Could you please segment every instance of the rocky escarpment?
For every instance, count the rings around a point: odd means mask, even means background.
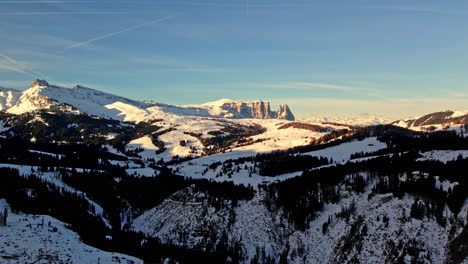
[[[245,102],[230,101],[223,104],[222,108],[230,112],[233,110],[236,112],[232,114],[239,118],[247,118],[270,119],[275,118],[279,119],[292,120],[296,119],[287,105],[280,105],[277,111],[271,111],[270,103],[265,101]]]
[[[280,119],[291,120],[291,121],[295,120],[295,118],[292,112],[288,106],[288,105],[284,104],[286,105],[280,105],[278,109],[276,118]]]

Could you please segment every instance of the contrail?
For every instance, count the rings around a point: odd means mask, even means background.
[[[11,66],[9,66],[4,65],[0,67],[1,70],[2,68],[8,70],[15,72],[20,73],[27,75],[27,76],[32,78],[35,79],[38,77],[34,75],[21,69],[14,67],[10,65]]]
[[[20,73],[24,73],[29,75],[29,73],[25,72],[25,71],[18,68],[14,67],[10,65],[0,65],[0,70],[2,70],[2,69],[11,71]]]
[[[139,28],[152,24],[161,22],[169,19],[173,17],[168,16],[163,18],[162,18],[148,22],[134,26],[118,31],[110,33],[94,38],[81,42],[72,45],[65,48],[66,49],[70,49],[75,48],[103,39],[114,36],[119,34],[138,29]]]
[[[23,73],[35,79],[39,76],[37,75],[41,76],[47,80],[51,80],[65,87],[66,85],[64,84],[53,80],[44,74],[40,72],[32,70],[32,69],[12,58],[4,54],[0,53],[0,57],[2,57],[15,64],[21,67],[23,69],[12,67],[10,66],[11,69],[21,73]]]
[[[7,13],[0,13],[0,15],[112,15],[129,14],[126,12],[11,12]]]

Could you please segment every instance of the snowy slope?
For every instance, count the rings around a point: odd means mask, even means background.
[[[280,128],[286,124],[294,123],[286,120],[266,119],[241,119],[233,120],[208,118],[188,116],[175,116],[171,118],[156,122],[152,124],[162,128],[155,133],[160,133],[156,139],[164,143],[164,151],[154,144],[148,135],[132,140],[127,146],[127,150],[142,150],[136,154],[144,160],[149,159],[170,161],[175,157],[183,158],[188,157],[194,158],[189,161],[173,166],[180,174],[188,177],[212,179],[219,181],[233,181],[237,183],[257,185],[263,181],[274,181],[280,179],[286,179],[296,175],[290,174],[273,178],[269,177],[249,177],[249,173],[244,170],[240,171],[231,179],[226,176],[216,177],[216,172],[211,171],[203,175],[201,174],[210,164],[227,160],[253,156],[259,153],[266,153],[309,144],[311,140],[319,138],[334,130],[347,128],[343,126],[326,125],[327,130],[321,132],[311,131],[307,129],[294,127]],[[237,125],[248,126],[260,126],[266,130],[262,133],[245,138],[250,144],[240,144],[234,143],[227,151],[205,156],[206,147],[200,139],[205,139],[215,137],[211,132],[221,132],[224,128]],[[140,170],[128,170],[131,174],[140,171],[147,176],[152,174],[153,170],[138,168]],[[223,132],[223,135],[228,135],[228,132]],[[323,124],[314,124],[318,126],[323,126]],[[193,136],[198,134],[200,138]]]
[[[132,264],[143,263],[143,261],[133,257],[121,254],[103,251],[84,244],[76,233],[68,229],[65,223],[46,215],[28,215],[9,212],[7,226],[0,226],[0,262],[3,263],[80,263],[84,264],[105,263],[119,263]],[[5,200],[0,200],[0,209],[3,213],[3,208],[7,207]]]
[[[302,137],[308,140],[315,137],[320,137],[323,133],[312,132],[307,130],[291,128],[276,131],[271,127],[272,131],[264,133],[274,134],[276,140],[270,140],[243,147],[235,148],[230,151],[223,153],[202,157],[185,162],[172,167],[180,174],[187,177],[201,179],[208,179],[220,182],[227,181],[231,181],[236,184],[251,185],[255,187],[260,184],[286,180],[301,175],[302,171],[284,174],[273,177],[261,176],[255,168],[254,164],[250,162],[241,165],[238,170],[233,169],[229,171],[233,174],[225,173],[221,173],[222,165],[213,170],[208,169],[210,165],[219,162],[253,156],[259,153],[264,153],[296,146],[305,145],[306,143],[301,141]],[[316,151],[305,153],[300,155],[308,155],[332,159],[334,164],[339,163],[345,163],[351,160],[351,155],[359,152],[369,153],[386,148],[386,144],[377,140],[374,136],[360,141],[353,141]],[[259,137],[265,135],[263,134],[255,137]]]
[[[258,195],[252,201],[243,202],[232,212],[224,208],[217,209],[207,203],[207,196],[202,193],[194,193],[190,187],[175,194],[166,200],[160,205],[146,212],[135,220],[132,225],[132,230],[143,232],[149,236],[156,237],[165,242],[169,242],[179,245],[187,245],[192,248],[201,245],[205,246],[210,244],[215,245],[221,237],[223,232],[227,232],[230,242],[242,240],[248,255],[253,256],[257,247],[266,246],[270,252],[278,253],[282,249],[280,232],[281,233],[280,223],[275,220],[265,207],[262,201]],[[207,233],[202,230],[212,230],[217,241],[210,241],[207,237]],[[186,234],[186,236],[181,236],[178,234]]]
[[[255,186],[263,182],[270,182],[279,180],[283,180],[300,175],[300,173],[292,173],[274,177],[263,177],[254,172],[251,176],[248,170],[243,168],[239,171],[234,173],[231,177],[224,175],[219,176],[218,173],[221,168],[217,170],[206,170],[211,164],[228,160],[254,156],[259,153],[266,153],[278,150],[284,150],[295,147],[309,144],[312,139],[316,139],[325,135],[330,132],[317,132],[299,128],[291,127],[284,129],[279,128],[290,121],[274,120],[243,119],[239,121],[246,125],[251,124],[258,124],[267,130],[264,133],[250,137],[255,143],[244,146],[234,147],[228,151],[208,156],[201,157],[185,162],[173,167],[182,175],[188,177],[210,179],[217,181],[231,181],[237,184],[249,184]],[[339,129],[344,127],[336,126],[328,126],[332,129]],[[253,164],[245,164],[252,168]],[[369,142],[363,144],[371,144]]]
[[[418,253],[419,257],[423,258],[425,263],[445,263],[446,247],[449,241],[448,234],[450,226],[442,227],[435,220],[426,218],[422,220],[409,218],[409,214],[414,198],[407,196],[400,200],[392,197],[392,195],[378,195],[369,200],[365,195],[353,196],[339,203],[342,206],[350,202],[354,198],[357,206],[355,215],[348,222],[343,219],[335,219],[330,226],[327,233],[323,234],[321,228],[330,215],[340,210],[339,205],[329,205],[328,209],[318,218],[310,223],[310,228],[305,232],[296,232],[288,239],[296,250],[301,248],[306,254],[305,258],[307,263],[348,263],[352,257],[356,258],[358,263],[384,263],[392,252],[391,248],[399,244],[405,247],[409,247],[414,243],[424,250]],[[367,227],[363,239],[354,240],[349,252],[344,251],[346,240],[352,238],[351,230],[352,226]],[[412,257],[408,255],[401,256],[410,262]],[[465,218],[466,212],[466,207],[459,217]],[[301,263],[299,259],[295,259],[292,263]],[[389,218],[388,223],[383,220],[384,216]]]
[[[228,99],[221,99],[219,100],[199,105],[187,105],[183,107],[192,107],[208,109],[206,110],[213,115],[228,117],[231,117],[235,114],[229,112],[227,109],[223,109],[223,106],[229,104],[237,103],[238,102]]]

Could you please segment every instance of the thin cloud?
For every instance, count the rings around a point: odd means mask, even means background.
[[[71,49],[80,47],[94,42],[100,40],[114,36],[120,34],[138,29],[147,26],[147,25],[159,23],[167,20],[173,18],[169,16],[168,16],[166,17],[165,17],[147,22],[120,30],[118,31],[105,34],[85,41],[76,43],[70,46],[66,47],[66,49]]]
[[[343,91],[349,91],[364,90],[368,91],[373,89],[358,87],[352,86],[348,86],[332,84],[321,83],[301,82],[295,82],[290,84],[294,85],[293,86],[301,88],[312,88],[327,89]]]
[[[425,13],[443,15],[464,15],[468,14],[467,12],[458,10],[444,10],[439,8],[421,7],[398,6],[397,6],[370,6],[364,8],[369,9],[382,10],[393,11],[411,13]]]
[[[270,84],[254,83],[250,83],[250,85],[258,88],[279,89],[285,89],[283,90],[292,89],[301,90],[305,91],[318,90],[326,90],[339,92],[344,93],[353,94],[363,96],[376,98],[385,100],[388,96],[388,92],[379,89],[360,86],[354,86],[335,84],[326,83],[306,82],[283,82],[285,83]]]

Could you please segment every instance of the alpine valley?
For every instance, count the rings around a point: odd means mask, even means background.
[[[199,105],[176,106],[150,101],[136,101],[78,85],[72,88],[59,87],[37,79],[24,92],[0,87],[0,263],[300,263],[468,263],[468,111],[443,111],[409,119],[391,120],[368,115],[363,118],[318,118],[297,121],[288,105],[281,105],[275,110],[265,101],[242,102],[225,99]]]

